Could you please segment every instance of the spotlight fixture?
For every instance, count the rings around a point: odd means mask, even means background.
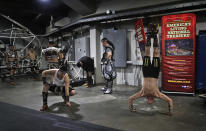
[[[106,10],[106,14],[108,15],[117,13],[114,11],[116,10],[108,10],[110,9]]]
[[[108,15],[111,14],[111,10],[106,10],[106,14]]]

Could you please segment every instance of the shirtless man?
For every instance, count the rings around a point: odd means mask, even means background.
[[[30,61],[31,71],[37,73],[36,70],[37,72],[37,60],[36,62],[37,56],[36,52],[33,47],[30,47],[29,51],[28,52],[24,58],[29,57]]]
[[[158,44],[157,37],[157,33],[156,26],[152,24],[150,24],[149,27],[149,33],[147,39],[147,43],[145,49],[145,54],[143,62],[143,69],[144,81],[142,89],[138,92],[131,96],[130,95],[129,102],[129,108],[131,112],[136,112],[136,110],[133,106],[133,100],[134,100],[141,97],[145,97],[147,98],[147,102],[148,104],[152,104],[154,102],[154,98],[159,98],[167,102],[168,102],[169,108],[169,113],[172,114],[173,110],[173,100],[171,99],[167,96],[159,91],[158,84],[158,79],[160,68],[160,57]],[[153,60],[151,64],[150,57],[150,52],[151,42],[151,38],[155,39],[154,40],[153,45],[154,49],[153,56]]]
[[[14,75],[16,68],[18,65],[18,56],[16,52],[14,50],[14,45],[9,44],[11,45],[9,45],[9,50],[6,54],[6,64],[8,68],[10,71],[10,84],[15,85],[14,79]]]
[[[67,73],[66,74],[67,69],[65,65],[63,66],[61,66],[60,69],[54,69],[46,70],[42,72],[43,88],[42,94],[43,98],[43,105],[40,111],[44,111],[49,108],[48,107],[47,103],[48,93],[49,90],[53,92],[58,88],[62,87],[62,90],[61,90],[63,94],[62,95],[62,99],[63,97],[65,104],[66,102],[66,106],[71,107],[71,104],[69,100],[69,97],[75,95],[76,93],[76,91],[71,87],[70,86],[70,79]],[[46,81],[46,77],[49,77],[53,79],[53,80],[52,84],[50,84]]]

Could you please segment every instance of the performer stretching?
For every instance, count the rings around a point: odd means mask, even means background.
[[[53,93],[56,89],[57,88],[62,87],[62,99],[63,97],[65,104],[66,102],[66,106],[70,107],[71,105],[70,101],[69,100],[69,96],[72,96],[76,94],[76,91],[71,87],[70,86],[70,79],[67,73],[66,74],[67,69],[65,64],[64,66],[61,66],[60,69],[54,69],[46,70],[42,72],[43,88],[42,94],[43,98],[43,105],[40,111],[43,111],[47,109],[48,107],[47,102],[48,94],[48,90],[52,91]],[[53,82],[54,83],[50,84],[46,81],[46,77],[47,77],[53,78]]]
[[[156,26],[151,24],[149,26],[149,31],[147,39],[147,43],[145,49],[145,54],[143,62],[143,69],[144,81],[142,89],[134,95],[130,96],[129,101],[129,108],[131,112],[136,112],[136,110],[133,106],[133,100],[134,100],[141,97],[145,97],[147,98],[147,102],[148,104],[152,104],[154,102],[154,98],[159,98],[169,103],[169,113],[172,114],[173,108],[173,100],[171,99],[167,96],[159,91],[158,84],[158,79],[160,68],[160,57],[158,44],[157,37],[157,33]],[[155,39],[154,40],[153,45],[154,49],[153,56],[153,60],[151,64],[150,57],[150,52],[151,42],[151,38]]]
[[[94,73],[94,60],[91,58],[87,56],[84,56],[82,57],[78,60],[77,67],[82,67],[83,70],[86,71],[87,75],[87,82],[85,83],[85,87],[91,87],[93,85],[93,81],[92,76]]]

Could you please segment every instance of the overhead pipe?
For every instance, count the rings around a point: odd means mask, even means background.
[[[34,33],[29,29],[25,26],[21,24],[13,19],[12,20],[9,16],[3,15],[5,14],[0,13],[0,17],[1,16],[9,21],[13,23],[12,25],[13,27],[13,24],[14,24],[22,28],[23,29],[32,35],[31,37],[34,37],[32,39],[26,46],[22,51],[24,50],[36,39],[39,45],[40,45],[40,41]],[[11,34],[10,39],[12,38],[16,39],[14,38],[18,38],[17,37],[13,37]],[[29,37],[18,37],[19,38],[25,38],[25,39]],[[12,32],[14,28],[15,29],[17,29],[12,27]],[[3,36],[3,38],[7,38],[5,37]],[[2,37],[1,35],[0,37]]]
[[[5,14],[0,13],[0,17],[1,16],[6,19],[18,26],[27,31],[33,35],[35,36],[32,32],[32,31],[28,29],[28,28],[16,21],[12,19],[8,16],[4,15]]]
[[[201,1],[190,2],[178,3],[170,5],[166,4],[159,5],[154,7],[141,8],[137,10],[131,11],[127,11],[120,13],[110,15],[96,16],[97,17],[83,18],[78,20],[62,27],[56,30],[51,32],[44,35],[41,35],[46,37],[48,36],[55,35],[56,35],[60,32],[63,32],[67,30],[72,29],[78,26],[86,25],[90,23],[92,23],[106,21],[118,19],[132,18],[152,15],[170,13],[175,12],[186,11],[190,11],[194,10],[197,11],[197,9],[205,8],[204,10],[206,10],[206,1],[205,0],[201,0]]]

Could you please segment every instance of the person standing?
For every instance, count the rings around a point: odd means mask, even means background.
[[[115,69],[113,55],[114,57],[114,52],[115,48],[111,41],[110,42],[107,38],[103,38],[101,41],[102,44],[104,48],[104,51],[103,56],[101,62],[103,63],[102,67],[102,71],[105,81],[105,87],[100,90],[104,91],[104,94],[111,94],[112,92],[113,85],[113,81],[116,77],[116,73]]]
[[[15,71],[18,65],[18,57],[17,52],[14,51],[14,45],[10,44],[9,46],[9,50],[6,54],[6,63],[7,67],[10,71],[10,84],[15,85],[14,76]]]

